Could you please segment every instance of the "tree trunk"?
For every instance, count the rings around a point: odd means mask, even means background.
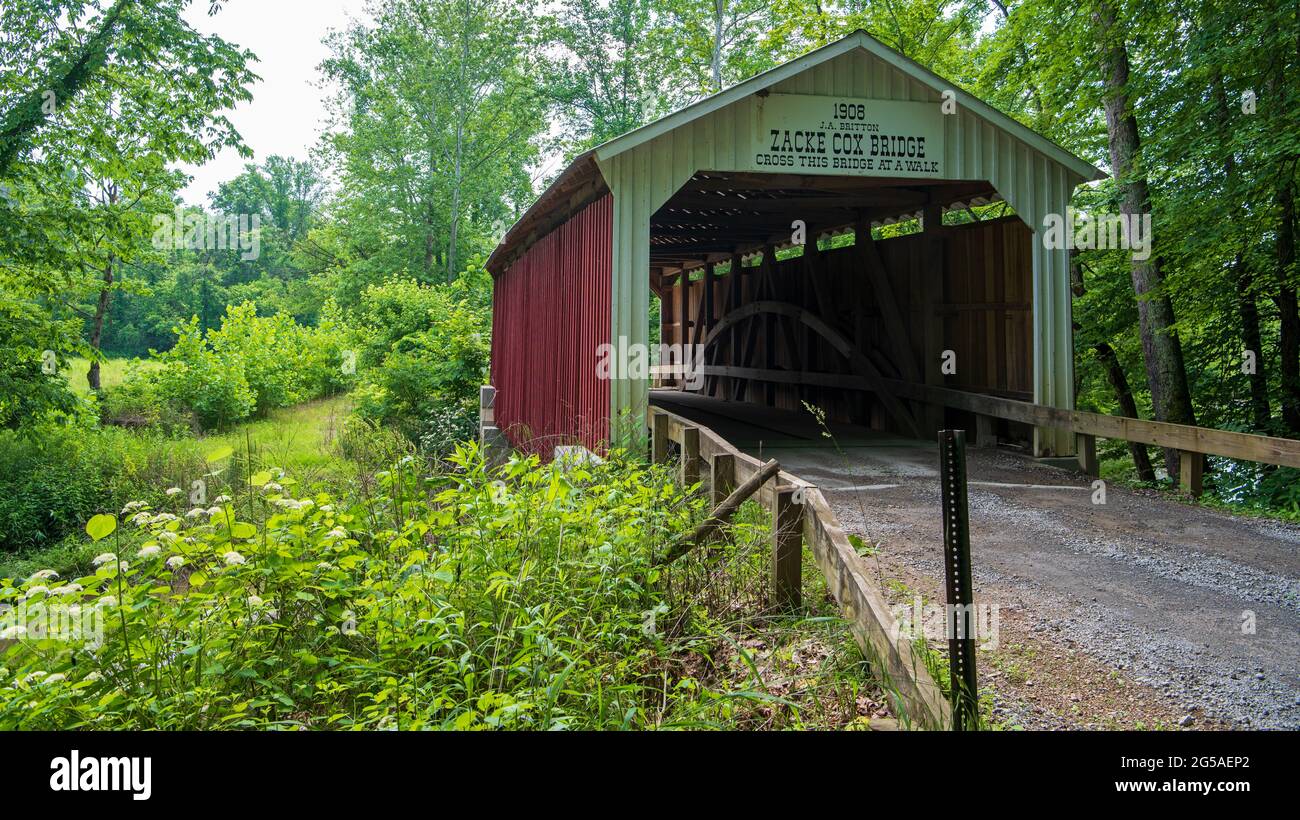
[[[1132,418],[1139,418],[1135,401],[1124,370],[1113,349],[1108,343],[1103,341],[1094,345],[1094,351],[1105,369],[1108,381],[1114,391],[1120,406],[1121,415]],[[1128,446],[1140,480],[1150,482],[1155,480],[1155,474],[1145,444],[1129,441]]]
[[[1138,301],[1140,330],[1147,376],[1156,420],[1192,425],[1195,421],[1180,340],[1175,329],[1175,316],[1171,301],[1164,289],[1158,255],[1145,260],[1132,259],[1130,268],[1132,282]],[[1127,218],[1150,212],[1150,198],[1147,177],[1137,166],[1140,143],[1138,126],[1127,91],[1130,70],[1127,48],[1117,25],[1114,9],[1107,3],[1102,3],[1094,14],[1101,49],[1105,91],[1104,102],[1112,169],[1120,195],[1120,211]],[[1179,474],[1177,450],[1165,449],[1164,458],[1169,477],[1176,482]]]
[[[1120,406],[1121,415],[1132,418],[1139,418],[1135,401],[1125,372],[1112,347],[1107,342],[1103,341],[1094,345],[1094,351],[1103,367]],[[1128,445],[1132,459],[1140,480],[1150,482],[1156,480],[1145,444],[1129,441]],[[1084,297],[1086,290],[1083,267],[1076,258],[1076,252],[1071,249],[1069,268],[1072,294],[1077,298]],[[1075,393],[1078,397],[1080,371],[1076,370]],[[1081,327],[1075,321],[1072,328],[1077,332]]]
[[[724,13],[726,0],[715,0],[714,27],[714,42],[711,62],[713,89],[715,93],[722,89],[722,61]]]
[[[1255,372],[1247,375],[1251,399],[1252,426],[1257,431],[1267,430],[1271,415],[1267,376],[1264,363],[1259,315],[1254,288],[1254,275],[1244,255],[1240,250],[1235,256],[1231,271],[1236,291],[1238,313],[1244,350],[1253,352]],[[1221,72],[1216,67],[1213,76],[1219,148],[1223,158],[1223,169],[1225,178],[1224,195],[1227,201],[1235,204],[1238,200],[1237,190],[1238,182],[1236,163],[1230,144],[1230,109]]]
[[[103,330],[111,296],[111,290],[114,280],[114,270],[115,258],[111,256],[103,271],[102,286],[99,292],[96,309],[92,322],[92,326],[89,343],[92,353],[87,375],[88,386],[92,390],[97,391],[101,389],[99,354]]]
[[[1254,353],[1255,372],[1248,375],[1251,400],[1252,425],[1256,432],[1267,431],[1271,417],[1271,407],[1262,344],[1259,314],[1253,287],[1254,276],[1242,253],[1237,252],[1232,268],[1237,292],[1238,312],[1241,323],[1244,349]]]
[[[1282,417],[1287,429],[1294,434],[1300,433],[1300,311],[1292,268],[1296,260],[1296,221],[1294,169],[1284,169],[1284,177],[1277,187],[1276,198],[1279,214],[1276,246],[1277,272],[1279,291],[1276,300],[1280,316],[1281,397]]]

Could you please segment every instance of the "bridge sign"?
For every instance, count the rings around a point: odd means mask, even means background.
[[[941,103],[916,102],[794,94],[770,94],[758,102],[758,124],[754,139],[753,170],[795,173],[815,173],[854,176],[920,177],[943,178],[944,128]]]

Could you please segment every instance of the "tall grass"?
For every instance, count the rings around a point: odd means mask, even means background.
[[[179,488],[187,498],[200,480],[209,499],[223,493],[263,466],[277,466],[293,472],[308,487],[332,485],[348,477],[351,468],[336,444],[351,405],[345,395],[270,412],[268,418],[243,425],[225,434],[203,437],[175,436],[150,428],[136,430],[113,427],[47,427],[22,433],[0,432],[0,575],[18,576],[48,566],[65,573],[84,571],[93,551],[80,527],[94,514],[119,511],[128,501],[142,500],[155,505],[165,502],[168,488]],[[234,455],[217,460],[209,457],[225,449]]]
[[[72,604],[106,615],[98,648],[36,641],[13,625],[4,633],[13,643],[0,659],[10,684],[0,686],[0,728],[593,728],[766,728],[854,725],[888,704],[867,674],[822,588],[810,586],[808,611],[789,616],[768,611],[762,570],[769,533],[757,507],[745,510],[725,543],[697,552],[660,573],[652,559],[703,515],[703,499],[676,487],[670,471],[621,459],[567,471],[522,458],[493,473],[469,444],[435,470],[406,455],[337,493],[307,492],[291,473],[265,469],[245,477],[211,507],[193,510],[173,496],[160,507],[132,507],[100,544],[98,566],[69,585],[41,576],[0,583],[0,601]],[[374,430],[348,433],[354,452],[370,445],[379,459],[390,443]]]

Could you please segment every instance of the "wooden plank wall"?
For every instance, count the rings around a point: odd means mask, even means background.
[[[944,228],[944,292],[935,302],[943,321],[944,348],[957,352],[957,372],[943,386],[1032,401],[1032,317],[1031,232],[1017,217],[1007,218]],[[853,246],[778,261],[770,278],[760,265],[742,267],[736,307],[761,299],[788,302],[814,313],[854,343],[889,379],[901,378],[885,332],[880,306],[863,267],[865,257]],[[712,349],[709,364],[847,374],[851,371],[843,357],[815,333],[799,323],[780,318],[755,317],[729,333]],[[824,386],[751,382],[727,377],[710,377],[699,392],[716,397],[751,401],[799,411],[805,402],[825,410],[829,418],[883,429],[889,426],[883,407],[867,392]],[[683,303],[680,281],[662,289],[661,336],[663,343],[680,345],[697,340],[733,306],[731,276],[694,272]],[[923,236],[918,233],[876,242],[909,335],[908,344],[919,370],[924,349]],[[713,287],[714,316],[704,316],[703,289],[709,281]]]
[[[1015,218],[953,229],[946,240],[944,281],[945,301],[938,306],[943,316],[946,347],[958,352],[957,374],[946,382],[948,387],[1030,401],[1033,397],[1032,366],[1032,330],[1031,231]]]

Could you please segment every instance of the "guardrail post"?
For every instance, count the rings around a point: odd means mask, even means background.
[[[715,507],[723,502],[736,488],[735,457],[729,453],[715,453],[710,468],[711,501]]]
[[[1179,450],[1180,476],[1179,489],[1193,498],[1199,498],[1203,491],[1203,475],[1205,458],[1203,454]]]
[[[1080,468],[1085,474],[1094,478],[1099,477],[1099,465],[1096,452],[1096,440],[1094,435],[1081,433],[1076,433],[1076,441],[1077,457]]]
[[[480,389],[480,409],[479,444],[488,465],[495,467],[505,463],[509,455],[509,443],[500,429],[495,426],[494,406],[497,391],[492,385],[482,385]]]
[[[940,430],[939,437],[940,471],[948,616],[946,620],[949,642],[953,729],[958,731],[978,728],[978,704],[975,648],[975,629],[978,619],[974,610],[970,551],[965,446],[965,432],[960,430]]]
[[[662,413],[655,413],[652,418],[652,463],[661,464],[667,462],[669,435],[668,431],[669,425],[669,417]]]
[[[685,427],[682,432],[681,479],[683,487],[689,487],[698,483],[700,479],[699,459],[700,451],[700,432],[698,427]]]
[[[772,601],[776,608],[787,610],[797,609],[801,604],[802,526],[803,509],[800,488],[789,486],[777,486],[775,490],[775,497],[772,514],[772,546],[771,569]]]
[[[487,385],[480,386],[480,431],[486,427],[495,427],[494,409],[496,394],[495,386]]]

